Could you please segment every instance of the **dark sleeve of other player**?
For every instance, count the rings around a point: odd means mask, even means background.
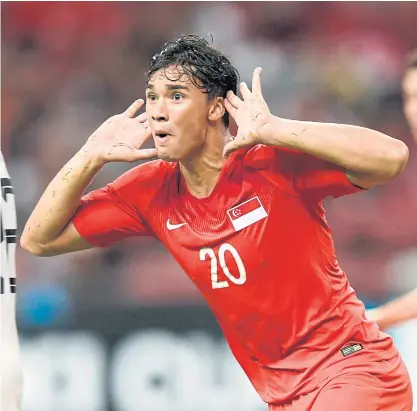
[[[152,230],[146,223],[139,210],[140,206],[138,199],[143,200],[147,194],[143,187],[141,188],[137,177],[138,174],[136,169],[132,169],[124,174],[113,182],[102,188],[93,191],[82,197],[80,205],[75,214],[72,221],[79,234],[88,242],[97,247],[104,247],[132,236],[155,236]]]

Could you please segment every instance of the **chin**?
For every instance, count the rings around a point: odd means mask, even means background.
[[[170,162],[178,162],[179,160],[179,158],[174,155],[172,154],[174,153],[170,153],[164,150],[160,150],[158,149],[157,151],[157,155],[159,159]]]

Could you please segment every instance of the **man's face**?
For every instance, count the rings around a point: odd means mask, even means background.
[[[204,142],[208,123],[208,116],[210,105],[207,94],[193,84],[183,72],[180,66],[170,66],[153,74],[146,88],[146,109],[148,120],[159,158],[169,161],[184,161],[188,159],[201,149]]]
[[[404,112],[412,133],[414,139],[417,144],[417,68],[413,68],[408,70],[404,77],[402,85],[404,100]]]

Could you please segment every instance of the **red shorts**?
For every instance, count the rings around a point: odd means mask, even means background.
[[[388,361],[378,361],[349,367],[327,379],[313,391],[305,395],[298,397],[291,402],[284,405],[269,405],[269,411],[389,411],[412,411],[412,390],[408,372],[400,356],[399,355]]]

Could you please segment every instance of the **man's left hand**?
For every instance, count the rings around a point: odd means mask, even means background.
[[[244,147],[262,143],[264,140],[265,130],[272,117],[268,106],[263,97],[262,92],[260,76],[262,69],[258,67],[254,70],[252,82],[252,92],[245,83],[240,83],[240,91],[242,99],[235,95],[233,91],[229,91],[224,102],[225,107],[235,121],[238,127],[237,136],[224,147],[224,156],[228,157],[231,152]]]

